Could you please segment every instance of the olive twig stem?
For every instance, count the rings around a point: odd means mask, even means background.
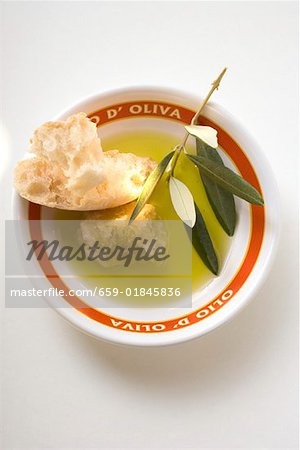
[[[215,90],[219,88],[220,83],[227,69],[226,66],[212,84],[211,88],[206,96],[202,102],[198,110],[193,117],[191,121],[190,125],[195,125],[204,107],[207,103]],[[186,132],[182,142],[174,147],[175,152],[173,157],[170,163],[170,167],[168,173],[167,180],[172,176],[177,162],[180,154],[184,149],[190,133]]]

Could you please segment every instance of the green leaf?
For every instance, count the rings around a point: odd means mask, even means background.
[[[216,275],[218,274],[219,266],[217,256],[215,252],[214,247],[207,229],[202,215],[195,202],[196,218],[196,222],[192,230],[192,242],[195,249],[201,258],[204,263],[209,269],[213,273]]]
[[[263,199],[259,192],[250,184],[245,180],[227,167],[223,166],[216,162],[208,159],[201,156],[187,155],[192,162],[202,169],[205,175],[213,181],[222,187],[226,190],[239,197],[253,204],[262,206],[264,203]]]
[[[174,208],[177,214],[184,223],[192,228],[194,225],[196,220],[196,216],[194,202],[193,197],[190,191],[186,185],[179,180],[172,176],[171,175],[169,183],[169,189],[172,202]]]
[[[236,212],[234,198],[232,194],[224,189],[206,176],[203,170],[198,166],[199,171],[208,199],[216,217],[224,230],[229,236],[233,236],[236,223]],[[217,151],[200,140],[196,138],[197,155],[211,160],[223,166],[224,166],[222,159]]]
[[[168,165],[174,154],[174,150],[167,155],[163,159],[156,167],[151,173],[148,177],[144,185],[140,195],[137,201],[133,211],[129,220],[129,224],[136,218],[143,208],[147,202],[154,190],[156,186],[162,177]]]

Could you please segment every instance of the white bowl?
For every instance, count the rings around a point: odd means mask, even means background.
[[[226,262],[219,277],[215,278],[207,287],[193,294],[193,304],[191,308],[166,307],[162,308],[131,308],[119,307],[102,309],[73,307],[66,298],[66,307],[56,309],[62,316],[82,331],[100,339],[121,344],[144,346],[169,345],[189,340],[203,335],[229,320],[253,297],[269,272],[276,250],[279,233],[279,209],[278,192],[271,169],[263,153],[257,144],[234,118],[220,106],[210,102],[205,108],[201,117],[202,123],[211,125],[218,129],[218,139],[225,163],[239,172],[262,192],[265,202],[265,208],[250,205],[237,199],[238,223]],[[189,93],[174,89],[153,87],[130,87],[94,95],[77,103],[58,115],[55,119],[63,119],[75,112],[84,111],[97,122],[102,135],[124,130],[144,127],[165,130],[180,137],[183,131],[183,123],[189,123],[193,114],[200,104],[201,99]],[[48,209],[29,203],[15,194],[14,199],[14,219],[35,219],[48,218]],[[82,286],[81,280],[62,278],[54,265],[57,276],[48,279],[44,276],[45,268],[36,262],[36,274],[41,276],[34,279],[39,287],[67,285],[67,287]],[[107,109],[114,109],[118,111],[117,116],[108,119]],[[79,304],[85,303],[85,298],[78,298]],[[29,220],[27,232],[29,236]]]

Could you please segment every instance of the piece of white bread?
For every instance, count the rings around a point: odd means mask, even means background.
[[[168,240],[167,230],[164,225],[163,221],[159,220],[159,216],[154,206],[150,204],[146,204],[135,220],[129,226],[128,222],[135,205],[135,201],[115,208],[99,211],[93,211],[84,213],[84,219],[80,223],[80,231],[79,242],[86,244],[90,249],[97,241],[100,246],[108,246],[112,249],[117,247],[126,248],[130,247],[133,243],[135,238],[139,238],[138,245],[143,248],[141,255],[146,252],[147,247],[153,238],[155,241],[153,251],[158,247],[166,247]],[[123,265],[124,261],[119,261],[114,258],[105,261],[97,260],[99,264],[106,268]]]
[[[136,156],[130,153],[121,153],[116,150],[103,152],[95,124],[87,118],[86,113],[76,113],[64,121],[46,123],[36,130],[30,144],[29,151],[33,154],[32,158],[19,161],[15,170],[14,186],[22,197],[32,202],[50,207],[73,210],[98,210],[115,207],[129,202],[137,198],[147,177],[157,164],[149,158]]]

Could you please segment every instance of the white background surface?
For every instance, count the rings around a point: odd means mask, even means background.
[[[297,46],[297,3],[193,2],[106,3],[6,2],[2,4],[2,63],[2,97],[9,150],[7,165],[2,164],[5,218],[10,218],[11,167],[23,153],[33,129],[75,101],[94,92],[131,84],[157,84],[185,88],[203,95],[212,81],[225,64],[230,69],[214,99],[243,121],[263,148],[273,167],[281,191],[283,231],[278,257],[268,280],[251,304],[230,323],[200,340],[175,347],[156,349],[121,348],[95,341],[73,329],[51,310],[3,310],[3,448],[53,449],[122,448],[213,448],[280,449],[297,448],[297,214],[295,190],[297,186]]]

